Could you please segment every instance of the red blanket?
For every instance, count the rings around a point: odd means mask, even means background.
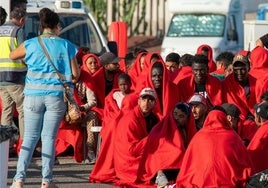
[[[74,158],[76,161],[77,162],[82,162],[84,158],[83,154],[84,149],[83,146],[84,140],[83,131],[84,131],[81,126],[77,125],[71,126],[66,123],[63,120],[60,125],[60,126],[55,144],[56,150],[56,156],[62,153],[70,146],[72,146],[74,150]]]
[[[228,76],[227,76],[223,82],[224,97],[224,101],[234,104],[240,109],[241,113],[240,117],[243,120],[247,119],[248,113],[254,114],[254,106],[256,103],[255,86],[256,82],[256,78],[250,75],[248,75],[249,80],[250,92],[249,98],[246,97],[246,94],[244,88],[236,81],[233,73]]]
[[[99,69],[92,77],[95,84],[94,83],[94,88],[92,88],[97,98],[97,107],[101,108],[102,109],[104,108],[105,98],[106,97],[105,92],[105,76],[104,69],[103,67]],[[118,77],[122,72],[123,71],[119,71],[115,76],[113,82],[113,89],[118,88]]]
[[[116,179],[116,177],[114,167],[114,162],[113,157],[114,147],[113,142],[114,144],[114,137],[116,126],[122,114],[120,114],[120,110],[112,96],[115,91],[118,91],[118,89],[114,89],[105,99],[104,115],[102,128],[101,131],[101,136],[102,140],[98,157],[97,158],[95,165],[90,174],[89,180],[90,182],[107,183],[115,183]],[[122,103],[123,105],[125,104],[124,100],[128,95],[123,99]]]
[[[148,52],[145,57],[144,61],[144,65],[143,69],[137,77],[135,78],[132,77],[132,81],[133,79],[135,83],[136,81],[135,88],[132,88],[136,90],[141,90],[144,85],[146,85],[146,81],[148,74],[151,70],[151,66],[157,61],[160,61],[164,63],[163,59],[161,57],[158,53],[152,52]],[[169,74],[168,72],[167,74]],[[165,67],[165,64],[164,65]]]
[[[189,76],[192,75],[192,67],[190,66],[185,66],[181,68],[178,72],[177,76],[174,78],[173,83],[177,85],[180,80],[184,79],[184,78]]]
[[[82,162],[84,158],[83,157],[86,152],[87,154],[87,148],[84,152],[83,144],[85,138],[86,140],[86,135],[82,135],[85,130],[79,125],[71,126],[63,120],[62,120],[58,133],[55,146],[56,148],[56,155],[58,155],[62,153],[71,145],[74,149],[74,157],[77,162]],[[97,73],[91,73],[89,69],[87,68],[86,64],[86,60],[90,57],[94,57],[100,69],[101,66],[99,58],[93,54],[87,54],[83,56],[83,63],[81,67],[81,71],[80,80],[84,83],[86,87],[92,90],[94,90],[96,87],[92,77]],[[82,105],[83,103],[80,98],[77,92],[77,90],[75,87],[74,92],[74,97],[78,105]],[[101,108],[94,107],[90,110],[92,110],[98,113],[100,120],[102,117],[102,113],[103,113]]]
[[[158,61],[151,63],[149,68],[148,68],[146,76],[142,77],[139,83],[136,88],[136,91],[140,92],[143,88],[148,87],[153,88],[154,90],[154,85],[151,78],[152,76],[151,72],[153,67],[155,63],[161,63],[163,67],[163,71],[162,90],[161,95],[158,94],[157,103],[156,107],[155,107],[154,111],[159,117],[159,119],[161,119],[168,114],[169,114],[175,105],[179,100],[178,95],[178,89],[176,85],[169,79],[169,73],[165,66],[164,62],[159,60]],[[163,107],[161,110],[161,106]]]
[[[263,170],[268,169],[268,163],[267,159],[268,153],[268,121],[267,121],[262,125],[261,125],[255,134],[247,148],[251,157],[253,164],[255,168],[255,172],[259,172]]]
[[[142,182],[146,184],[152,184],[151,179],[156,175],[157,171],[161,170],[172,169],[179,169],[186,149],[181,135],[174,120],[172,112],[161,121],[153,128],[148,137],[147,143],[144,152],[139,169],[138,178],[137,182]],[[189,122],[187,126],[187,142],[188,144],[196,132],[196,129],[193,116],[191,114]]]
[[[231,188],[243,187],[247,178],[251,175],[251,170],[252,164],[246,148],[239,137],[230,126],[225,114],[222,111],[214,110],[208,114],[203,127],[193,138],[188,147],[183,160],[179,174],[177,178],[176,187],[186,188],[191,187],[226,187]]]
[[[213,106],[214,105],[221,105],[223,101],[222,98],[222,85],[221,81],[214,77],[208,74],[205,87],[206,87],[207,97]],[[177,85],[177,86],[179,90],[179,101],[188,102],[188,101],[193,94],[194,96],[195,90],[195,86],[193,73],[192,75],[185,78],[180,81]]]
[[[261,97],[261,96],[264,92],[268,91],[268,75],[266,76],[265,76],[257,80],[256,83],[255,89],[256,93],[255,96],[256,94],[256,102],[258,103],[262,102]]]
[[[268,51],[262,47],[258,46],[251,51],[250,57],[251,63],[251,68],[249,72],[251,75],[258,79],[262,77],[267,74],[268,68]]]
[[[132,81],[132,88],[134,89],[136,86],[139,76],[142,72],[143,70],[141,68],[141,58],[145,58],[145,57],[147,53],[148,52],[141,52],[143,53],[139,53],[133,63],[131,67],[128,72],[128,75],[131,77]],[[149,66],[149,63],[145,61],[144,60],[144,65],[145,67]]]
[[[216,65],[213,59],[213,52],[212,48],[208,45],[206,44],[202,44],[204,45],[200,45],[197,49],[197,54],[202,54],[203,48],[207,48],[208,49],[207,56],[209,61],[208,63],[209,69],[209,73],[210,73],[216,70]]]
[[[115,135],[114,140],[114,164],[116,175],[119,179],[118,183],[122,185],[123,183],[128,185],[132,183],[136,180],[137,176],[138,167],[142,156],[147,139],[148,133],[146,129],[146,123],[144,117],[140,111],[139,106],[136,106],[133,111],[131,111],[122,117],[119,122],[117,126]]]
[[[238,135],[244,140],[250,141],[253,137],[258,129],[257,124],[252,120],[248,119],[246,120],[240,120],[239,124],[238,125]]]

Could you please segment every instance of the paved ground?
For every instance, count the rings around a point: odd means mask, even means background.
[[[82,163],[76,163],[72,157],[60,157],[59,159],[60,165],[56,165],[54,168],[54,180],[56,184],[59,188],[78,188],[76,187],[83,188],[111,188],[116,186],[104,184],[88,184],[88,178],[89,174],[93,167],[94,166]],[[41,158],[34,158],[27,172],[27,177],[24,188],[36,188],[40,187],[41,181]],[[16,170],[17,158],[9,158],[8,183],[8,187],[11,185],[13,176],[14,176]]]

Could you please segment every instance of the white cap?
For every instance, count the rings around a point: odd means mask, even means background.
[[[194,94],[190,99],[188,102],[190,104],[202,103],[203,105],[207,106],[207,101],[204,96],[203,96],[199,94]]]
[[[147,95],[153,97],[155,99],[156,99],[156,95],[155,91],[151,88],[146,88],[142,89],[142,90],[139,95],[141,97],[143,97]]]

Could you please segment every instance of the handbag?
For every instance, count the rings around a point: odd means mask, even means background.
[[[63,77],[60,73],[55,66],[50,57],[42,41],[40,35],[38,38],[39,43],[43,50],[50,63],[55,70],[64,88],[64,100],[66,101],[67,105],[66,113],[65,114],[64,119],[68,124],[73,125],[77,124],[82,122],[82,119],[83,121],[79,107],[74,98],[70,88],[66,82],[65,83]]]
[[[81,123],[83,120],[81,113],[81,112],[78,105],[75,100],[69,87],[64,87],[64,98],[67,103],[67,107],[66,112],[64,118],[64,119],[67,123],[71,125],[75,125]]]

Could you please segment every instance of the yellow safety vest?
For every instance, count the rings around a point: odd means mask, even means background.
[[[25,64],[20,60],[11,60],[9,57],[10,52],[18,47],[17,34],[17,32],[20,27],[19,27],[15,25],[4,25],[0,26],[0,78],[0,82],[20,82],[22,81],[17,79],[23,79],[26,73],[27,69],[27,68]]]

